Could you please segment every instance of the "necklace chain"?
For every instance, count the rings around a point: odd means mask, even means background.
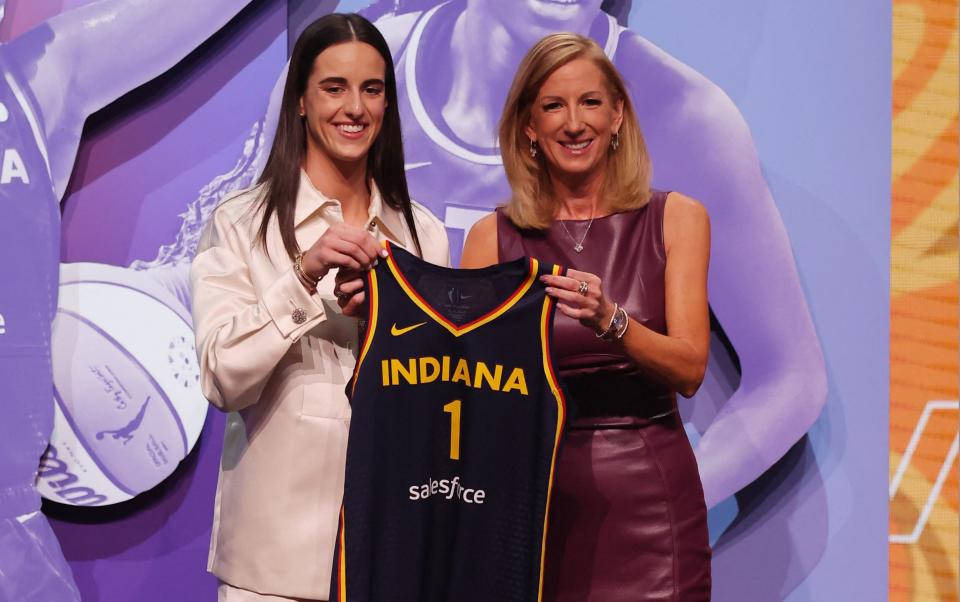
[[[584,248],[583,244],[593,223],[595,217],[591,211],[591,216],[584,233],[579,241],[571,234],[566,225],[564,220],[558,220],[564,231],[574,244],[573,248],[575,252],[580,253],[582,252]]]

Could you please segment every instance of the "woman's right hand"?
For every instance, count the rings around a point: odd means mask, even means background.
[[[386,252],[367,231],[344,223],[331,225],[324,233],[308,250],[303,253],[302,266],[307,275],[318,280],[324,277],[332,268],[343,268],[356,271],[363,271],[372,267],[379,256],[386,256]]]

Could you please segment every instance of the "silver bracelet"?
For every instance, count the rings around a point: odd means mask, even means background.
[[[619,305],[615,302],[614,309],[607,327],[602,331],[596,334],[597,338],[607,341],[611,340],[611,336],[618,331],[620,325],[617,320],[620,309]]]

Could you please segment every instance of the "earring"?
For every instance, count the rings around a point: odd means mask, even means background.
[[[612,135],[610,144],[613,151],[616,151],[619,147],[620,143],[619,138],[619,134],[620,133],[616,132]]]
[[[537,144],[535,140],[531,139],[529,147],[529,151],[531,158],[536,158],[538,153],[538,148]]]

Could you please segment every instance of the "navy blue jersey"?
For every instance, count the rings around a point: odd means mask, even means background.
[[[330,600],[346,601],[452,602],[539,601],[550,491],[558,447],[566,416],[564,396],[551,364],[550,342],[554,303],[545,293],[539,276],[561,271],[529,257],[479,270],[457,270],[431,265],[388,243],[389,257],[368,273],[369,322],[352,383],[352,416],[347,453],[345,489]]]

